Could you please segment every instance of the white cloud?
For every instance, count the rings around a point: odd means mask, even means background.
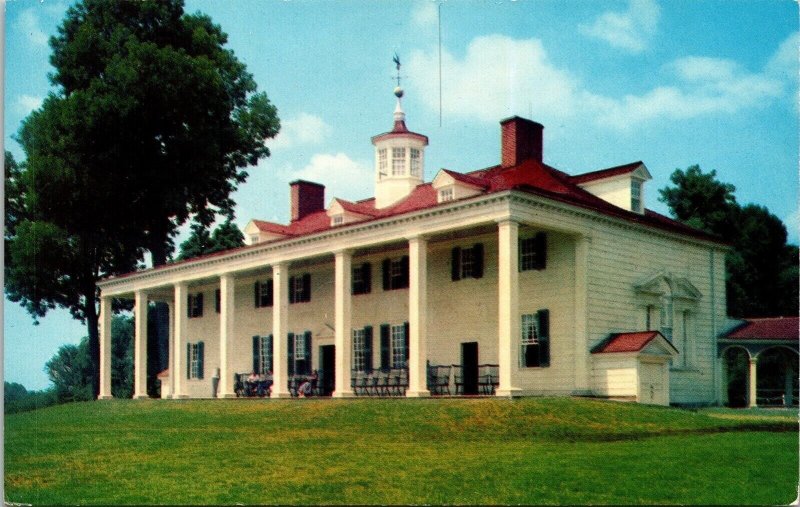
[[[800,32],[795,32],[785,39],[771,58],[765,68],[766,73],[790,80],[798,80],[798,64],[800,61],[799,46],[800,48]]]
[[[634,53],[640,53],[645,50],[656,31],[660,15],[660,6],[653,0],[630,0],[627,10],[619,12],[610,11],[602,14],[591,24],[585,24],[579,25],[579,30],[584,34],[604,41],[614,47]]]
[[[37,96],[33,96],[24,94],[17,98],[16,105],[18,112],[24,116],[26,116],[32,111],[37,109],[41,106],[43,102],[43,98]]]
[[[47,46],[48,40],[48,36],[41,28],[39,18],[32,7],[21,12],[16,22],[16,28],[20,31],[24,33],[30,43],[35,46]]]
[[[800,209],[795,209],[790,215],[783,220],[787,228],[787,233],[789,243],[797,243],[800,232]]]
[[[362,199],[371,196],[374,192],[374,178],[371,165],[365,162],[353,160],[346,154],[340,152],[335,154],[322,153],[313,155],[307,165],[299,170],[295,170],[290,166],[285,167],[280,173],[281,178],[287,181],[298,179],[302,179],[314,182],[320,182],[326,184],[326,206],[334,196],[350,200]]]
[[[416,5],[412,12],[412,19],[415,25],[419,27],[426,28],[436,26],[438,22],[438,4],[432,0],[424,0],[424,2]]]
[[[273,140],[268,142],[268,146],[274,150],[283,149],[301,145],[316,145],[321,143],[329,136],[332,129],[323,119],[317,116],[303,112],[291,119],[287,120],[281,122],[281,128],[279,133]]]
[[[544,122],[559,122],[572,115],[591,122],[627,129],[646,121],[687,119],[709,114],[734,113],[746,108],[760,106],[784,93],[785,82],[767,71],[756,73],[749,71],[733,60],[693,56],[678,59],[664,66],[668,82],[636,95],[607,96],[594,93],[566,69],[560,68],[551,62],[541,42],[536,39],[517,40],[501,35],[476,37],[468,46],[464,58],[458,59],[445,49],[442,54],[443,76],[443,108],[446,115],[462,118],[475,118],[492,122],[513,114],[530,114]],[[409,86],[433,110],[438,109],[438,90],[437,67],[438,62],[435,47],[427,52],[418,51],[411,54]],[[784,51],[783,45],[776,55]]]

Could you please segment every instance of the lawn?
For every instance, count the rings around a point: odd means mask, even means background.
[[[795,500],[798,478],[797,412],[712,410],[694,411],[583,399],[533,398],[517,400],[473,399],[407,400],[216,400],[212,401],[126,400],[68,404],[5,417],[5,500],[38,504],[275,504],[441,504],[516,504],[520,503],[603,504],[786,504]]]

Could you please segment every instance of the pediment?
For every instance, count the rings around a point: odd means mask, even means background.
[[[635,290],[641,293],[659,296],[672,295],[674,298],[695,301],[701,299],[702,294],[688,279],[681,277],[677,277],[666,271],[660,271],[637,281],[634,285]]]

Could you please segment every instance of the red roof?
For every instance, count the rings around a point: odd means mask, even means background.
[[[272,222],[254,219],[253,222],[257,227],[261,231],[280,234],[288,235],[287,226],[286,226]]]
[[[726,335],[725,338],[730,339],[753,340],[781,340],[796,341],[800,340],[800,317],[777,317],[773,318],[761,318],[745,319],[744,323]]]
[[[663,337],[659,331],[643,331],[641,332],[634,332],[613,334],[606,340],[593,349],[591,353],[608,353],[637,352],[642,350],[653,340],[659,336]]]
[[[481,188],[485,188],[488,186],[488,182],[481,178],[474,177],[467,174],[460,173],[446,169],[442,169],[443,173],[444,172],[456,180],[463,183]]]
[[[631,163],[595,171],[573,176],[571,178],[572,182],[576,184],[584,183],[597,180],[630,173],[637,169],[639,166],[643,165],[643,162],[639,161]]]

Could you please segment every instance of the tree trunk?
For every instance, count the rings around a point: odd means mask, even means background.
[[[99,367],[100,363],[99,333],[98,324],[98,315],[96,303],[96,286],[93,280],[86,292],[84,296],[85,300],[85,307],[84,311],[86,320],[88,335],[88,344],[92,369],[92,386],[95,399],[99,395],[100,391],[99,381],[100,377]]]

